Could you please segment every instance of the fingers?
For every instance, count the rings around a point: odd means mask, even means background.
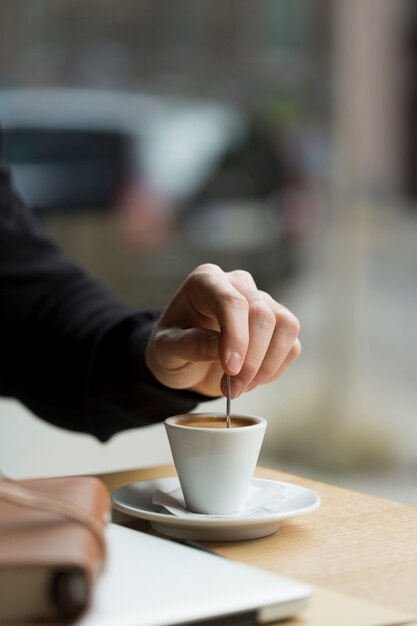
[[[268,293],[258,290],[251,275],[247,272],[239,270],[225,274],[218,266],[205,265],[197,268],[192,281],[195,307],[204,315],[217,320],[221,334],[219,345],[219,356],[224,370],[233,376],[232,385],[232,397],[236,398],[250,387],[261,385],[278,377],[299,354],[301,346],[297,339],[299,332],[299,323],[296,317],[286,308],[278,303]]]
[[[284,373],[293,362],[297,359],[301,352],[301,344],[297,337],[294,343],[290,350],[290,351],[282,364],[274,373],[271,377],[267,378],[263,378],[260,376],[255,377],[251,384],[247,387],[245,391],[250,391],[254,389],[258,386],[264,384],[269,383],[278,378]]]
[[[232,283],[246,298],[248,302],[248,311],[249,343],[244,362],[240,372],[232,379],[232,397],[236,397],[243,392],[256,376],[263,363],[275,331],[276,321],[276,317],[272,308],[269,302],[262,292],[258,291],[255,283],[251,275],[241,271],[236,271],[229,274]]]
[[[230,281],[247,297],[249,308],[249,344],[244,363],[239,373],[232,381],[232,397],[237,397],[242,393],[262,384],[269,382],[280,376],[297,357],[301,350],[301,345],[297,338],[299,333],[299,323],[296,317],[287,309],[278,303],[268,294],[257,289],[252,277],[245,272],[230,272]]]
[[[244,294],[234,287],[224,272],[215,265],[208,264],[199,267],[190,276],[186,282],[185,288],[189,299],[198,315],[209,320],[216,325],[221,332],[218,355],[224,371],[233,376],[239,372],[245,359],[249,343],[249,303]]]
[[[158,374],[162,371],[162,379],[174,377],[172,386],[180,384],[185,386],[187,369],[188,383],[192,375],[194,388],[213,390],[216,384],[218,389],[222,370],[232,376],[232,397],[236,399],[241,393],[278,378],[297,357],[302,349],[298,340],[299,322],[294,315],[265,292],[259,290],[250,274],[242,270],[226,273],[216,265],[207,264],[197,267],[189,276],[163,315],[148,354],[148,362]],[[210,368],[196,366],[215,361]],[[198,374],[205,380],[198,388]],[[225,379],[221,388],[225,392]]]

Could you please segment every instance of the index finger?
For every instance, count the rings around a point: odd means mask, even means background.
[[[187,279],[189,302],[198,314],[208,318],[217,324],[221,332],[219,347],[219,356],[222,367],[229,374],[233,376],[239,373],[246,355],[249,343],[249,304],[245,296],[232,286],[226,274],[217,265],[205,264],[197,268]]]

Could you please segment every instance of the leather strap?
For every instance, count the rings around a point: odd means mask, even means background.
[[[106,545],[102,526],[95,518],[79,507],[58,498],[52,497],[36,491],[25,488],[8,479],[0,479],[0,498],[10,503],[40,510],[56,513],[72,520],[88,528],[95,536],[99,544],[102,555],[103,562],[106,554]]]

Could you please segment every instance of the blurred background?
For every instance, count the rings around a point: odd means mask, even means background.
[[[417,505],[417,288],[417,4],[411,0],[205,0],[88,0],[2,0],[0,7],[0,120],[6,135],[5,155],[20,194],[65,251],[122,299],[139,308],[163,307],[192,268],[203,262],[218,263],[225,270],[243,268],[251,271],[258,285],[294,311],[301,323],[302,356],[283,378],[236,400],[234,409],[266,416],[269,423],[261,463]],[[2,471],[14,476],[103,471],[170,462],[170,454],[161,425],[120,434],[103,446],[88,436],[66,433],[39,421],[14,400],[0,401],[0,455]],[[224,410],[223,399],[200,407]]]

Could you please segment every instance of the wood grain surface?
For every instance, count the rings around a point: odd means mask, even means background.
[[[322,502],[318,510],[305,516],[284,521],[275,535],[248,541],[220,543],[209,542],[208,547],[224,556],[333,590],[396,609],[417,614],[417,508],[392,501],[363,494],[305,478],[265,468],[257,468],[256,476],[299,484],[311,488],[320,495]],[[175,470],[171,465],[100,475],[111,491],[125,484],[142,480],[175,475]],[[151,531],[147,523],[115,512],[114,521],[142,530]]]

